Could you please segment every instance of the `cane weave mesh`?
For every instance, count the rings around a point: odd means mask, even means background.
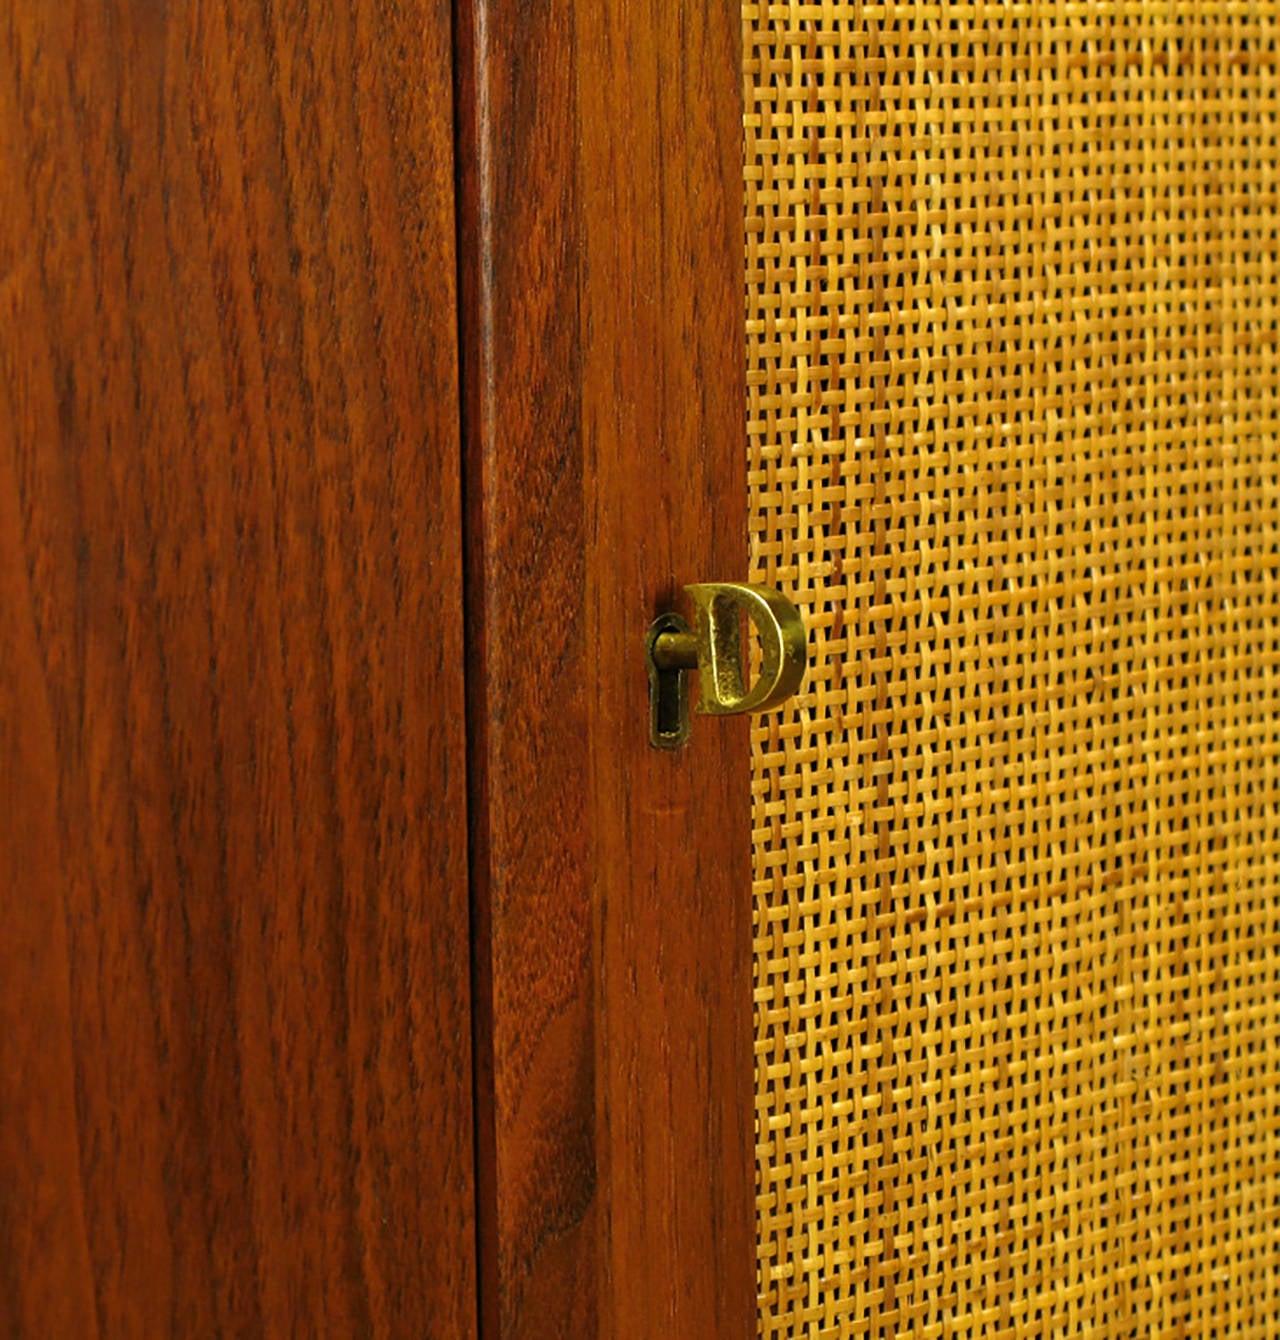
[[[759,1308],[762,1337],[1280,1335],[1280,669],[1280,475],[1277,470],[1280,167],[1277,3],[1087,3],[745,4],[747,284],[751,533],[754,576],[797,595],[811,628],[812,668],[801,696],[754,731]]]

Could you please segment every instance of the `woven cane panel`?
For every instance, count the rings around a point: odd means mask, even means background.
[[[1280,1335],[1280,471],[1277,460],[1280,165],[1277,3],[1090,3],[744,5],[752,551],[755,576],[799,595],[811,628],[813,667],[802,696],[754,733],[759,1274],[761,1336]]]

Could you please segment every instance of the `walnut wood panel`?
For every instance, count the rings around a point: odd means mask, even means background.
[[[727,3],[602,1],[568,7],[471,0],[461,23],[463,233],[476,238],[463,289],[472,618],[479,639],[470,667],[479,995],[482,1314],[491,1335],[740,1338],[754,1331],[748,745],[744,721],[697,721],[691,749],[674,757],[648,748],[643,633],[657,611],[679,605],[682,582],[743,577],[746,564],[739,10]]]
[[[114,3],[13,6],[0,27],[0,1103],[0,1333],[7,1337],[368,1335],[464,1337],[474,1332],[474,1292],[450,45],[446,4]]]
[[[486,1335],[590,1337],[597,1326],[591,888],[584,621],[585,552],[580,429],[574,159],[574,83],[568,6],[463,0],[458,20],[460,235],[472,241],[462,249],[462,347],[469,572],[468,705],[476,972],[477,1137],[482,1325]]]

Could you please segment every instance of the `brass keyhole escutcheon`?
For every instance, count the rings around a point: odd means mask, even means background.
[[[693,628],[678,613],[660,615],[649,628],[646,643],[650,688],[650,737],[655,748],[676,749],[688,742],[690,729],[686,675],[695,670],[699,677],[699,711],[712,716],[766,711],[781,704],[799,688],[807,665],[806,634],[798,609],[776,589],[761,584],[699,583],[684,587],[694,606]],[[746,684],[741,623],[743,614],[761,643],[759,671],[753,684]]]

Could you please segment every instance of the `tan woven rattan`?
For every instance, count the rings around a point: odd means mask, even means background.
[[[1091,3],[745,5],[748,354],[753,575],[792,592],[807,610],[814,664],[802,696],[755,728],[754,764],[760,1334],[765,1337],[1280,1335],[1280,726],[1280,472],[1277,468],[1280,101],[1277,3]]]

